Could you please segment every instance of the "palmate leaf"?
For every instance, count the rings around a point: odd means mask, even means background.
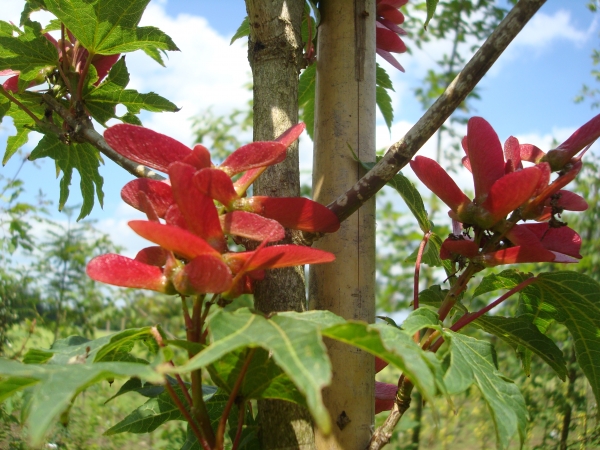
[[[553,318],[566,326],[573,337],[577,360],[592,388],[597,402],[600,402],[600,285],[594,280],[586,275],[570,271],[561,271],[541,274],[537,282],[530,286],[538,289],[528,290],[529,300],[533,300],[533,295],[537,294],[537,306],[550,306],[550,310],[554,310]]]
[[[550,303],[540,301],[541,295],[540,287],[535,283],[528,286],[520,292],[517,316],[527,320],[535,325],[541,333],[546,334],[554,321],[557,314],[556,308]],[[530,374],[531,368],[531,360],[533,355],[532,351],[520,345],[517,349],[517,353],[522,363],[525,372]]]
[[[16,37],[0,33],[0,70],[9,69],[20,71],[19,80],[19,86],[21,90],[26,87],[29,81],[34,80],[39,74],[41,70],[49,66],[55,66],[58,61],[58,54],[56,48],[41,34],[41,27],[40,23],[28,21],[25,24],[23,33]],[[0,22],[3,29],[11,25],[4,22]]]
[[[184,420],[184,417],[176,405],[169,393],[165,391],[164,387],[160,386],[163,391],[155,397],[151,398],[145,403],[137,408],[121,421],[105,431],[104,435],[114,435],[120,433],[127,432],[139,434],[152,432],[161,425],[169,421],[176,420]],[[215,395],[216,389],[211,386],[203,386],[203,398],[206,403]],[[176,385],[174,389],[182,404],[186,405],[186,400],[182,392],[180,387]]]
[[[29,430],[29,435],[33,446],[39,446],[44,436],[50,427],[69,406],[72,400],[77,394],[93,384],[109,379],[136,377],[159,384],[164,377],[147,365],[141,364],[117,362],[104,362],[92,364],[45,365],[23,364],[13,360],[0,359],[0,375],[6,383],[13,379],[15,384],[22,383],[24,379],[38,381],[30,386],[29,403],[26,408],[28,412],[27,423]]]
[[[435,12],[435,10],[439,1],[440,0],[426,0],[426,4],[427,14],[426,20],[424,24],[424,28],[426,29]]]
[[[330,419],[322,402],[321,389],[331,381],[331,366],[322,342],[322,336],[348,343],[378,356],[399,368],[411,378],[426,398],[432,398],[438,389],[444,393],[441,365],[433,354],[421,350],[412,340],[411,335],[394,327],[383,325],[372,325],[356,322],[347,322],[331,313],[324,311],[314,311],[302,314],[291,312],[281,313],[267,320],[261,315],[252,314],[248,309],[242,308],[233,312],[219,311],[209,320],[214,342],[186,364],[169,370],[173,372],[187,372],[215,364],[211,370],[213,374],[217,363],[232,352],[248,347],[260,347],[270,352],[274,361],[285,373],[303,395],[317,425],[326,433],[331,427]],[[228,390],[236,378],[237,367],[243,359],[241,355],[237,360],[232,358],[214,380]],[[419,312],[413,321],[410,331],[424,327],[437,327],[437,315]],[[251,375],[245,387],[247,395],[266,397],[262,381]],[[285,391],[286,400],[294,400]],[[262,355],[255,364],[260,367]],[[270,398],[277,398],[273,390]],[[257,377],[262,370],[256,370]]]
[[[262,399],[278,399],[306,405],[304,398],[299,392],[290,379],[275,363],[266,350],[260,348],[256,349],[237,395],[245,400]],[[230,393],[237,380],[248,353],[247,348],[229,353],[208,367],[212,381],[227,393]]]
[[[116,118],[115,111],[117,105],[122,104],[127,108],[129,116],[139,114],[142,109],[154,112],[159,112],[166,111],[175,112],[179,110],[176,105],[164,98],[152,92],[143,94],[131,89],[124,89],[129,82],[130,78],[125,62],[125,58],[123,56],[111,69],[106,79],[97,87],[92,86],[91,82],[95,81],[95,74],[90,75],[90,82],[84,91],[83,96],[87,109],[94,118],[99,122],[105,124],[110,118]],[[95,72],[92,65],[89,70]]]
[[[6,115],[13,119],[13,123],[16,129],[16,133],[8,137],[5,152],[3,157],[2,164],[5,165],[16,152],[24,145],[28,142],[29,134],[32,130],[34,126],[32,118],[16,105],[12,103]]]
[[[248,16],[246,16],[242,22],[233,36],[230,42],[230,45],[234,43],[237,40],[250,34],[250,28]]]
[[[306,124],[306,129],[309,136],[314,140],[314,121],[315,99],[316,73],[316,64],[311,64],[300,74],[298,102],[300,109],[300,120]],[[385,69],[377,65],[376,68],[376,103],[381,112],[387,127],[391,130],[391,126],[393,121],[393,110],[391,97],[387,91],[393,89],[391,81]]]
[[[69,196],[69,191],[73,170],[77,170],[80,175],[80,185],[83,201],[78,220],[87,216],[93,208],[95,195],[97,196],[101,207],[103,203],[103,194],[102,190],[103,180],[98,171],[100,163],[99,153],[91,144],[83,143],[72,143],[68,145],[62,142],[54,134],[45,134],[31,154],[30,160],[46,157],[54,159],[59,169],[64,173],[60,183],[59,211],[63,208]]]
[[[441,384],[441,366],[433,354],[422,351],[409,334],[395,327],[385,324],[370,325],[360,322],[349,322],[322,330],[324,336],[346,343],[364,350],[395,366],[411,379],[424,398],[431,400],[434,396],[437,388],[444,390],[443,384]]]
[[[261,448],[258,438],[258,424],[249,411],[246,411],[242,434],[239,444],[237,448],[241,450],[260,450]],[[210,418],[212,428],[216,429],[229,398],[229,394],[219,389],[206,403],[207,410]],[[239,417],[239,411],[237,401],[233,406],[228,417],[229,433],[228,433],[231,440],[235,439]],[[203,450],[191,429],[188,426],[186,440],[181,450]]]
[[[143,342],[156,354],[156,344],[151,333],[151,327],[144,327],[135,329],[128,329],[118,333],[91,340],[78,336],[72,336],[65,339],[57,340],[50,349],[41,350],[37,349],[31,349],[24,355],[24,363],[29,364],[39,364],[64,365],[76,363],[114,362],[118,361],[125,362],[148,363],[146,361],[129,354],[136,342]]]
[[[317,425],[326,433],[331,429],[330,417],[323,403],[321,389],[329,383],[331,378],[331,365],[319,332],[320,327],[342,322],[342,319],[326,311],[317,311],[300,314],[285,313],[277,315],[268,320],[261,315],[253,314],[245,307],[232,312],[218,311],[210,320],[210,329],[212,333],[213,343],[195,356],[187,363],[171,370],[178,373],[187,372],[213,364],[228,353],[244,347],[261,347],[271,352],[274,360],[294,383],[306,398],[306,403],[314,418]]]
[[[395,189],[399,193],[418,222],[420,229],[425,233],[430,230],[432,225],[430,221],[421,196],[413,183],[400,172],[398,172],[387,184]]]
[[[496,274],[493,273],[484,277],[473,293],[473,298],[489,292],[501,289],[505,289],[508,290],[513,288],[530,277],[528,275],[512,269],[508,269]]]
[[[392,100],[388,92],[388,89],[394,91],[392,81],[384,68],[376,64],[376,103],[390,132],[394,116]]]
[[[34,378],[16,377],[12,377],[5,380],[0,380],[0,403],[13,395],[17,392],[27,388],[28,387],[37,384],[38,380]]]
[[[498,371],[495,362],[495,353],[491,344],[474,338],[449,331],[444,331],[444,337],[450,344],[450,366],[444,377],[445,384],[450,394],[456,394],[464,391],[474,384],[478,387],[490,411],[496,432],[498,448],[506,449],[514,435],[518,434],[521,445],[525,436],[527,417],[527,411],[524,399],[517,386],[512,382],[503,377]]]
[[[560,379],[564,381],[567,375],[567,371],[566,362],[562,352],[552,340],[542,333],[539,330],[531,321],[524,317],[504,317],[503,316],[483,316],[474,321],[473,325],[477,326],[489,333],[499,337],[504,340],[516,349],[525,349],[536,354],[554,370]],[[529,376],[529,367],[524,365],[525,372]],[[520,350],[519,356],[524,353]]]
[[[157,50],[179,50],[171,38],[155,27],[137,27],[149,0],[133,0],[129,1],[115,0],[45,0],[46,8],[60,19],[73,34],[90,53],[107,55],[130,52],[141,49],[150,49],[153,56],[162,65],[162,60]]]
[[[452,272],[451,268],[452,264],[450,260],[442,260],[440,257],[440,250],[442,243],[440,236],[432,232],[422,254],[422,263],[435,267],[444,267],[447,274]],[[406,263],[413,263],[417,260],[418,250],[418,246],[405,260]]]
[[[400,195],[417,221],[421,230],[425,233],[431,230],[432,224],[428,217],[428,214],[425,208],[423,200],[420,194],[414,184],[399,171],[387,184],[389,186],[395,189]],[[360,163],[365,169],[370,170],[374,167],[376,163],[359,161]],[[357,155],[353,153],[354,158],[358,161]],[[378,161],[382,158],[378,156],[376,161]]]

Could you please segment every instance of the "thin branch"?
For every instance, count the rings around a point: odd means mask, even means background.
[[[383,158],[363,177],[353,186],[328,206],[337,216],[342,221],[348,218],[365,202],[378,192],[400,169],[404,167],[423,145],[433,135],[473,89],[515,37],[546,0],[520,0],[508,14],[440,97],[402,139],[391,146]]]
[[[246,409],[245,405],[241,405],[243,406],[239,408],[238,419],[238,424],[236,433],[232,446],[232,450],[237,450],[242,435],[245,416]]]
[[[149,178],[157,180],[164,180],[165,178],[144,166],[126,158],[118,153],[109,146],[104,139],[93,127],[92,123],[88,118],[78,119],[65,107],[58,101],[48,94],[44,94],[41,99],[54,111],[67,122],[67,123],[74,131],[74,136],[76,140],[89,143],[95,147],[102,153],[117,164],[133,175],[140,178]]]
[[[177,394],[173,388],[167,380],[165,385],[168,392],[174,402],[188,423],[198,441],[202,446],[204,450],[212,450],[209,444],[204,437],[195,422],[190,413],[185,407],[181,401]]]
[[[464,314],[459,320],[450,327],[451,330],[456,332],[488,312],[516,293],[522,290],[537,280],[537,277],[533,276],[523,281],[491,303],[478,311]],[[437,346],[434,350],[435,344],[431,351],[436,351],[439,346]]]
[[[388,416],[383,424],[374,432],[368,445],[367,450],[379,450],[389,442],[393,434],[394,429],[406,411],[409,409],[411,401],[411,394],[414,386],[409,380],[404,377],[395,399],[395,401],[389,416]]]
[[[449,329],[456,332],[488,312],[516,293],[520,291],[537,280],[537,277],[530,277],[519,284],[501,296],[496,300],[478,311],[473,313],[466,313],[455,323]],[[440,336],[432,346],[431,345],[430,351],[435,352],[440,348],[444,341],[444,338]]]
[[[234,403],[249,366],[256,350],[257,349],[251,348],[248,353],[228,399],[219,422],[216,435],[216,446],[217,450],[223,450],[225,428],[230,411]]]
[[[40,119],[28,108],[19,101],[14,97],[0,84],[0,93],[7,98],[10,102],[14,103],[24,112],[32,118],[37,126],[43,127],[44,125]]]
[[[428,231],[423,237],[418,250],[415,266],[414,277],[413,307],[414,311],[419,308],[419,299],[418,294],[419,282],[420,270],[424,249],[431,235],[431,231]]]

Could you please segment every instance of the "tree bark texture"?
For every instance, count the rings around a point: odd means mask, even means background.
[[[250,29],[248,56],[253,75],[254,121],[254,141],[272,140],[298,122],[298,81],[302,58],[301,22],[304,9],[304,0],[246,0]],[[261,428],[260,437],[264,449],[314,449],[314,436],[310,415],[307,410],[289,402],[270,400],[265,400],[258,403]],[[255,285],[255,307],[265,313],[290,310],[304,311],[306,303],[304,267],[292,267],[267,272],[264,280]],[[277,197],[291,197],[300,195],[298,143],[294,143],[288,150],[286,161],[268,168],[253,184],[253,194]],[[299,234],[287,231],[284,243],[292,243]]]
[[[315,117],[315,146],[313,176],[313,194],[316,201],[327,204],[359,180],[363,173],[348,147],[352,148],[363,161],[375,161],[375,0],[326,0],[321,2],[321,22],[318,42]],[[333,252],[336,256],[335,263],[313,266],[310,270],[309,306],[315,309],[329,310],[347,319],[373,323],[375,310],[374,292],[375,276],[375,205],[374,198],[364,203],[356,213],[342,223],[340,230],[317,241],[315,247]],[[358,349],[336,342],[328,341],[327,345],[333,368],[333,382],[324,391],[324,399],[332,418],[333,432],[329,437],[316,432],[317,449],[362,450],[367,447],[372,433],[374,414],[374,361],[371,355]]]

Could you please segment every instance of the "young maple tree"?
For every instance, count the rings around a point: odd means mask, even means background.
[[[44,350],[30,350],[21,361],[0,359],[0,400],[25,390],[29,402],[24,413],[33,445],[41,444],[51,424],[68,416],[71,402],[89,385],[107,380],[126,379],[116,396],[135,391],[151,399],[105,433],[149,432],[170,419],[187,422],[185,449],[300,448],[378,449],[388,443],[416,388],[424,400],[453,396],[477,385],[493,419],[499,449],[524,440],[527,410],[519,388],[499,372],[491,343],[458,332],[471,323],[519,348],[524,361],[535,353],[564,380],[568,366],[560,348],[546,335],[549,321],[562,321],[574,338],[576,357],[595,394],[600,399],[599,361],[593,348],[600,344],[600,287],[593,279],[572,270],[531,275],[512,270],[484,277],[474,296],[504,288],[507,292],[480,310],[470,311],[462,301],[475,274],[498,265],[537,262],[576,263],[580,257],[581,237],[559,219],[563,210],[582,211],[588,206],[582,197],[563,189],[579,174],[585,152],[600,135],[600,115],[592,119],[556,148],[546,152],[509,136],[503,147],[491,125],[479,116],[468,120],[463,163],[473,174],[475,198],[469,199],[436,161],[414,154],[463,101],[544,0],[519,0],[443,94],[408,133],[377,162],[374,152],[375,105],[385,110],[385,90],[391,87],[387,73],[375,64],[376,52],[399,70],[404,70],[392,54],[404,52],[401,8],[407,0],[322,1],[246,1],[248,16],[233,39],[249,36],[249,59],[254,74],[254,142],[239,148],[219,164],[212,163],[209,149],[199,144],[191,148],[171,138],[140,126],[139,111],[176,111],[176,106],[154,93],[142,94],[126,88],[130,78],[122,54],[141,49],[161,64],[161,52],[178,49],[169,37],[156,28],[137,26],[149,0],[122,3],[115,0],[26,0],[20,26],[0,21],[0,74],[9,77],[0,88],[0,112],[14,119],[19,139],[8,138],[5,162],[26,142],[23,137],[32,130],[44,135],[29,158],[51,157],[62,173],[59,208],[65,205],[73,169],[81,172],[82,218],[92,210],[95,195],[102,204],[101,153],[137,177],[121,189],[122,199],[148,217],[128,223],[135,232],[156,245],[142,249],[133,259],[110,253],[95,258],[86,266],[89,277],[108,284],[163,292],[181,304],[186,338],[172,339],[156,324],[97,339],[70,338]],[[388,182],[403,196],[424,235],[415,262],[413,311],[401,325],[374,322],[374,195]],[[419,192],[398,171],[409,163],[419,179],[448,206],[453,232],[445,241],[435,234]],[[299,197],[297,139],[306,126],[298,121],[298,106],[316,145],[312,200]],[[445,269],[445,286],[434,285],[418,292],[421,263]],[[519,292],[520,313],[514,317],[485,316],[492,309]],[[375,382],[375,374],[389,364],[399,370],[396,384]],[[57,18],[44,30],[29,14],[42,8]],[[132,351],[137,341],[146,344],[150,357],[143,360]],[[305,295],[304,264],[311,265],[308,312]],[[382,426],[373,431],[373,414],[391,410]],[[110,118],[122,121],[99,134],[92,120],[104,127]],[[437,1],[427,0],[427,22],[434,14]],[[116,116],[116,104],[126,105],[127,114]]]

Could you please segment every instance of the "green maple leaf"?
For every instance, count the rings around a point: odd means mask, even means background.
[[[40,23],[27,21],[24,27],[24,32],[21,32],[17,37],[13,37],[12,33],[18,29],[6,22],[0,22],[0,70],[10,69],[20,71],[19,82],[20,91],[26,88],[29,82],[43,75],[43,71],[53,67],[57,64],[58,58],[58,54],[56,48],[43,36]]]
[[[172,51],[179,50],[170,37],[154,26],[138,27],[139,22],[149,0],[131,0],[127,1],[117,0],[46,0],[45,4],[49,11],[62,21],[71,32],[92,55],[97,54],[108,55],[143,50],[163,66],[159,51]]]
[[[73,169],[78,171],[81,179],[80,184],[83,202],[78,220],[88,216],[94,206],[94,190],[101,206],[103,202],[103,194],[102,190],[103,180],[98,171],[100,163],[99,153],[91,144],[83,143],[72,143],[68,145],[60,141],[57,136],[50,134],[45,134],[31,154],[29,159],[33,160],[44,157],[49,157],[55,160],[58,169],[64,173],[60,183],[59,211],[63,208],[68,198]]]
[[[152,92],[143,94],[131,89],[125,89],[130,79],[124,56],[112,67],[106,79],[96,88],[92,84],[97,78],[94,67],[90,65],[90,74],[88,86],[83,93],[86,108],[97,121],[103,124],[110,119],[115,117],[115,109],[118,104],[123,104],[128,109],[128,114],[121,118],[123,121],[131,123],[131,115],[139,114],[142,109],[154,112],[168,111],[173,112],[178,111],[177,106],[168,100]]]
[[[463,392],[473,385],[478,387],[490,411],[492,420],[496,431],[498,449],[507,449],[513,435],[518,435],[521,445],[524,440],[528,414],[523,396],[515,384],[503,376],[497,369],[495,352],[491,344],[474,338],[449,331],[444,331],[445,338],[450,341],[450,366],[444,377],[445,384],[450,394],[455,394]]]

